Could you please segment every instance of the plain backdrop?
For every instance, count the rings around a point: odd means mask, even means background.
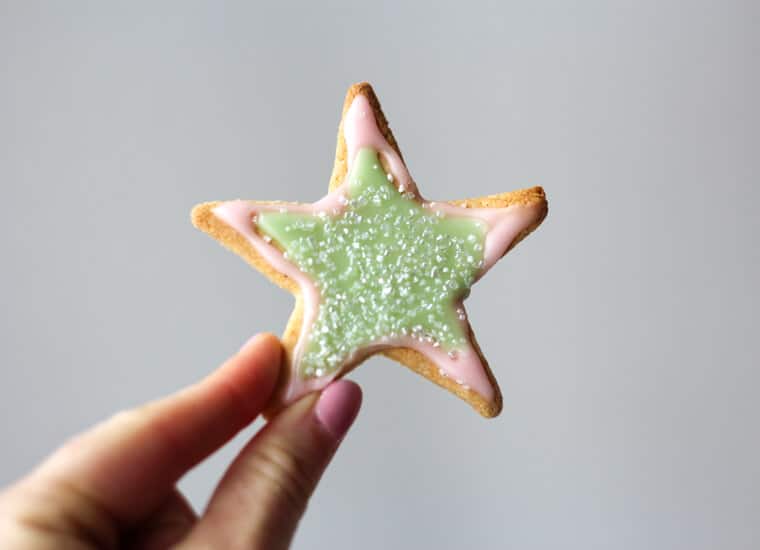
[[[192,204],[209,200],[243,198],[314,201],[326,191],[344,92],[356,80],[372,81],[422,193],[434,200],[475,196],[541,184],[551,201],[548,220],[475,286],[468,304],[471,320],[505,394],[505,411],[496,420],[484,420],[455,398],[387,359],[374,358],[351,376],[365,388],[365,407],[316,493],[294,542],[295,549],[479,548],[485,549],[751,549],[760,541],[760,467],[758,373],[760,142],[760,5],[753,1],[302,2],[0,2],[0,442],[0,486],[23,474],[62,440],[118,410],[166,394],[207,374],[254,332],[282,330],[293,299],[188,223]],[[250,428],[180,483],[198,510],[232,457],[252,432]]]

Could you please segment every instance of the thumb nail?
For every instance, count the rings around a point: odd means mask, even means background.
[[[329,385],[322,393],[317,403],[315,410],[316,417],[322,426],[337,440],[341,440],[352,424],[358,413],[362,399],[362,393],[360,387],[353,382],[346,380],[340,380]]]

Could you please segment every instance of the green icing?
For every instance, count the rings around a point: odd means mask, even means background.
[[[412,193],[402,193],[389,180],[374,149],[362,149],[357,153],[349,178],[344,213],[337,215],[272,212],[260,212],[256,221],[260,231],[274,239],[288,259],[314,280],[322,299],[301,360],[300,373],[303,377],[322,376],[340,367],[352,352],[384,337],[407,335],[429,342],[453,354],[467,344],[468,338],[464,331],[464,312],[455,303],[466,294],[482,265],[486,228],[484,222],[469,217],[453,217],[423,207]]]

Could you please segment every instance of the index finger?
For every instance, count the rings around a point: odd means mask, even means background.
[[[76,490],[123,524],[131,524],[144,517],[158,506],[182,475],[225,443],[256,418],[267,404],[277,381],[282,352],[279,340],[271,334],[256,336],[216,371],[202,381],[173,395],[115,416],[76,438],[60,449],[45,462],[33,476],[49,476]]]

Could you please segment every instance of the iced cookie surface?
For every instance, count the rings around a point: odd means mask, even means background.
[[[473,283],[513,246],[542,222],[548,208],[541,188],[448,203],[424,200],[407,170],[370,85],[362,83],[349,88],[339,132],[335,165],[328,195],[313,205],[239,200],[198,205],[193,212],[194,225],[211,234],[296,297],[296,306],[282,339],[287,353],[287,376],[283,379],[278,400],[286,404],[348,372],[369,356],[381,351],[463,398],[486,417],[495,416],[501,409],[501,393],[473,337],[462,302]]]

